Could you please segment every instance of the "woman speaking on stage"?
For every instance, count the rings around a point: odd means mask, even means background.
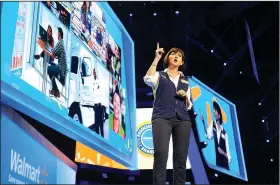
[[[172,134],[173,146],[173,161],[174,185],[185,184],[186,180],[186,164],[188,152],[188,148],[191,129],[191,121],[188,112],[192,106],[190,99],[190,90],[188,78],[183,73],[185,67],[184,62],[185,58],[184,53],[180,48],[173,48],[169,51],[168,51],[163,60],[164,71],[157,71],[157,66],[164,53],[164,49],[159,47],[159,43],[157,43],[157,48],[155,52],[155,57],[144,78],[145,83],[152,88],[154,96],[154,104],[152,118],[152,126],[154,150],[153,179],[153,184],[159,184],[161,185],[166,184],[166,169],[170,137]]]

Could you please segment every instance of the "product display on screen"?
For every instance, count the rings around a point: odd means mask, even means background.
[[[234,103],[233,104],[198,80],[195,77],[190,78],[190,82],[193,104],[193,108],[197,115],[195,119],[197,129],[199,138],[199,142],[205,142],[207,143],[206,147],[202,149],[202,153],[204,158],[206,162],[209,167],[220,171],[241,179],[247,180],[247,176],[242,147],[241,140],[238,123],[237,114]]]
[[[116,156],[124,155],[130,158],[133,150],[132,124],[136,122],[131,118],[130,111],[126,108],[135,95],[131,94],[128,100],[126,95],[130,93],[133,85],[128,89],[127,81],[132,82],[126,79],[125,66],[122,62],[135,62],[132,58],[133,48],[133,42],[113,12],[105,2],[69,2],[47,1],[45,2],[18,2],[17,20],[14,24],[15,28],[14,38],[12,55],[10,61],[3,61],[3,66],[10,66],[3,79],[9,83],[20,87],[14,90],[19,90],[58,114],[62,117],[69,119],[69,124],[78,123],[86,129],[90,137],[95,137],[120,153]],[[123,49],[126,44],[126,53]],[[76,150],[77,154],[83,152]],[[4,3],[4,8],[9,5]],[[49,112],[47,116],[52,117]]]

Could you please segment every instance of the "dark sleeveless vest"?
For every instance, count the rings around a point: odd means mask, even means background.
[[[156,90],[154,90],[154,105],[152,117],[152,120],[158,118],[162,118],[169,119],[173,117],[177,114],[181,120],[190,120],[189,113],[188,115],[186,104],[186,99],[184,98],[180,98],[176,97],[176,91],[183,90],[184,90],[186,93],[189,87],[189,82],[187,78],[182,74],[181,73],[179,79],[177,87],[177,89],[174,84],[170,79],[167,73],[165,72],[159,72],[159,79],[158,86]]]

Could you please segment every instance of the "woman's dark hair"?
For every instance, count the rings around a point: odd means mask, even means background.
[[[89,9],[91,7],[91,3],[92,2],[88,1],[84,1],[81,8],[82,12],[85,13],[86,11],[86,7],[87,9],[86,4],[88,2],[89,4]]]
[[[85,20],[86,16],[86,7],[87,9],[86,5],[87,1],[84,1],[81,8],[82,16],[82,22]],[[90,10],[91,2],[88,2],[89,4],[89,8]]]
[[[52,45],[54,41],[52,34],[51,36],[47,35],[48,37],[48,41],[51,46],[52,46]],[[48,27],[48,29],[50,29],[52,33],[52,28],[49,24]]]
[[[169,63],[169,57],[172,52],[177,53],[178,53],[178,52],[182,54],[182,64],[183,65],[179,66],[179,71],[184,71],[185,69],[185,61],[184,63],[185,57],[184,53],[181,49],[177,48],[172,48],[172,50],[171,48],[165,56],[163,60],[163,65],[164,69],[168,67]]]
[[[52,33],[52,28],[51,25],[48,25],[48,29],[50,29]]]
[[[223,122],[221,109],[219,105],[216,101],[213,101],[213,106],[215,111],[216,110],[217,111],[220,117],[219,120],[220,124],[224,123]]]
[[[120,99],[120,105],[122,101],[122,97],[120,93],[120,89],[119,89],[118,85],[116,85],[115,90],[112,95],[112,104],[113,102],[113,98],[115,93],[117,93]]]

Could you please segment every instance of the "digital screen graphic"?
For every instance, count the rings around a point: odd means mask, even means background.
[[[103,2],[63,2],[47,1],[45,2],[3,2],[2,17],[9,17],[9,10],[14,11],[17,15],[14,21],[1,21],[1,27],[7,29],[5,38],[1,35],[2,42],[6,39],[5,47],[1,47],[1,53],[5,53],[1,58],[1,65],[2,69],[1,82],[15,86],[14,93],[22,93],[32,99],[30,103],[37,102],[53,112],[46,114],[51,120],[54,116],[57,120],[63,118],[68,120],[66,125],[76,124],[81,132],[86,129],[87,134],[80,136],[89,140],[86,145],[92,142],[91,137],[99,140],[93,144],[101,146],[106,143],[108,153],[118,159],[128,158],[127,162],[133,165],[137,162],[133,149],[135,140],[132,133],[135,126],[135,121],[133,113],[135,109],[135,82],[125,77],[134,74],[134,64],[133,42],[120,22],[107,3]],[[130,72],[126,72],[125,68],[129,68]],[[129,101],[131,108],[127,109]],[[9,97],[15,99],[19,97]]]
[[[214,91],[198,80],[193,76],[190,80],[191,91],[194,111],[197,113],[195,120],[199,138],[199,142],[205,142],[207,143],[206,147],[202,149],[202,153],[204,158],[206,162],[209,167],[230,175],[248,181],[247,176],[240,135],[236,110],[235,105]]]

